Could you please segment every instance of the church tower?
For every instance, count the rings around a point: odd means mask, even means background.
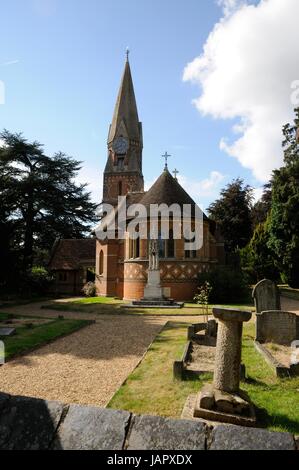
[[[129,192],[144,192],[144,183],[142,171],[142,151],[143,147],[142,128],[142,124],[139,120],[130,66],[127,53],[127,58],[116,103],[112,122],[110,126],[107,145],[108,145],[108,157],[104,173],[103,196],[103,201],[116,206],[118,196],[125,195]]]

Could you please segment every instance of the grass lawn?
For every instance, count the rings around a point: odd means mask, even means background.
[[[104,304],[113,305],[125,303],[122,300],[111,297],[89,297],[85,298],[80,298],[76,300],[73,300],[70,302],[76,305],[93,305]]]
[[[180,309],[167,309],[151,308],[147,309],[141,308],[126,308],[125,306],[128,302],[113,298],[101,297],[94,297],[92,298],[81,298],[76,300],[64,301],[53,301],[42,306],[42,308],[60,311],[84,312],[86,313],[114,315],[149,315],[180,316],[184,315],[191,316],[197,316],[202,314],[200,306],[193,303],[186,303],[184,307]],[[253,309],[255,308],[251,305],[225,305],[225,307]],[[212,314],[212,305],[210,308],[210,314]]]
[[[1,338],[5,346],[5,359],[6,361],[16,356],[37,348],[50,342],[60,337],[74,332],[92,323],[90,321],[84,320],[51,319],[48,324],[34,325],[30,328],[24,326],[16,327],[16,335],[5,338]],[[5,320],[11,316],[4,313],[0,313],[0,320]],[[23,318],[20,316],[14,316],[14,318]],[[25,318],[28,322],[28,317]]]
[[[186,399],[189,394],[197,393],[204,383],[212,380],[212,374],[205,374],[199,379],[193,379],[181,382],[173,379],[172,372],[173,361],[181,357],[186,341],[186,324],[180,323],[168,323],[153,343],[142,362],[128,378],[125,383],[116,393],[107,407],[127,410],[139,414],[154,414],[172,417],[180,417]],[[299,378],[291,379],[278,379],[253,346],[254,330],[254,323],[249,323],[244,326],[243,347],[243,359],[249,379],[241,384],[241,388],[247,391],[257,407],[258,425],[277,431],[289,431],[299,435]]]

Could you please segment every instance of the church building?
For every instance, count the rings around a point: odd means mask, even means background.
[[[165,204],[169,206],[177,203],[181,208],[188,203],[193,209],[197,205],[177,180],[175,171],[173,176],[169,170],[166,159],[165,167],[157,180],[148,191],[144,191],[144,181],[142,167],[142,155],[143,145],[142,124],[139,119],[129,61],[127,57],[108,137],[108,156],[103,178],[103,203],[117,207],[119,196],[126,196],[126,205],[141,203],[148,211],[151,204]],[[185,300],[192,299],[197,290],[199,273],[210,270],[217,264],[224,264],[224,247],[223,242],[214,225],[204,214],[203,219],[203,246],[198,250],[188,250],[188,244],[184,238],[174,239],[171,227],[169,233],[169,239],[158,239],[160,280],[164,297],[176,300]],[[141,300],[144,296],[144,290],[147,283],[149,262],[149,241],[145,239],[131,239],[128,232],[125,237],[112,239],[96,240],[96,261],[95,278],[97,294],[103,296],[112,296],[129,300]]]

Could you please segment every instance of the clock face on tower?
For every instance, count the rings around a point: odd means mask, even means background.
[[[121,154],[126,154],[127,151],[129,147],[129,143],[127,139],[125,137],[119,136],[121,137],[117,137],[113,142],[112,147],[115,153],[118,154],[123,155]]]

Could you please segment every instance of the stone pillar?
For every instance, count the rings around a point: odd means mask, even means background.
[[[214,308],[213,313],[214,317],[218,320],[218,329],[215,360],[214,371],[214,383],[205,385],[201,390],[196,399],[193,417],[198,418],[222,422],[244,426],[253,426],[256,421],[254,408],[247,394],[239,389],[240,377],[241,353],[242,330],[243,322],[250,320],[252,313],[248,311],[243,311],[230,309]]]
[[[239,391],[241,358],[242,336],[242,323],[250,320],[252,314],[251,312],[229,309],[213,308],[213,315],[218,321],[218,330],[216,350],[214,376],[214,389],[223,391],[229,393],[235,393]]]

